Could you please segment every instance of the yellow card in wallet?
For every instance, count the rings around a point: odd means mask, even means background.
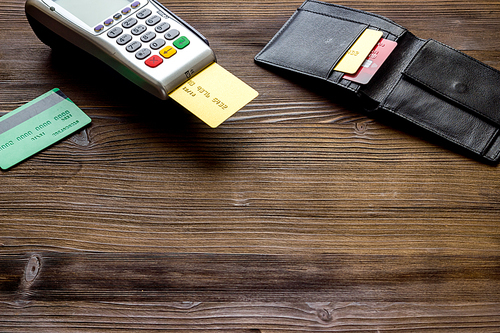
[[[347,52],[333,70],[349,74],[355,74],[359,69],[365,60],[373,49],[377,44],[383,35],[382,31],[378,31],[370,29],[366,29]]]
[[[211,127],[215,128],[259,95],[259,93],[216,63],[213,63],[201,72],[182,85],[171,93],[170,97],[180,104]]]

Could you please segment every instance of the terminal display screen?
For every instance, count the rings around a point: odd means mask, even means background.
[[[90,27],[93,27],[122,10],[131,4],[135,0],[51,0],[55,3],[61,6]]]

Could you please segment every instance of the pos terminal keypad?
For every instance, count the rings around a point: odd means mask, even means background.
[[[124,20],[121,24],[108,31],[107,36],[111,39],[116,39],[116,43],[130,53],[134,53],[137,60],[142,61],[150,68],[155,68],[162,64],[164,59],[168,59],[177,54],[177,50],[181,50],[187,47],[190,43],[189,39],[185,36],[181,36],[181,32],[177,29],[172,28],[168,20],[157,15],[153,15],[153,12],[148,8],[141,9],[134,15]],[[165,13],[164,17],[168,17]]]

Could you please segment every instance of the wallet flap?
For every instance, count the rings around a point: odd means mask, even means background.
[[[500,72],[462,53],[434,40],[429,39],[404,71],[403,74],[451,101],[458,104],[495,123],[500,125]]]
[[[397,84],[383,104],[382,108],[395,114],[427,130],[447,139],[480,155],[483,155],[491,145],[492,141],[498,134],[498,128],[491,123],[478,117],[473,113],[457,104],[448,102],[442,96],[411,80],[407,80],[403,78]]]

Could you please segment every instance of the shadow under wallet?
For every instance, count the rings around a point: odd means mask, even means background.
[[[456,146],[467,155],[472,155],[486,162],[499,163],[500,156],[500,72],[461,52],[432,39],[426,40],[416,37],[405,28],[382,16],[346,7],[313,0],[306,0],[281,29],[255,58],[256,63],[278,69],[297,73],[326,82],[356,98],[358,103],[368,112],[386,113],[411,123],[408,129],[412,133],[411,126],[421,128]],[[348,73],[337,70],[348,55],[353,53],[357,42],[366,30],[381,31],[382,39],[396,46],[368,82],[358,82]],[[369,56],[357,72],[363,71]]]

